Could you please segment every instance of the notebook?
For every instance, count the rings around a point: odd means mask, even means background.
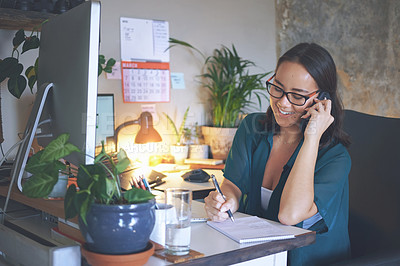
[[[294,238],[294,235],[286,232],[282,229],[264,219],[254,216],[250,216],[248,217],[236,218],[234,223],[230,220],[226,220],[223,222],[217,222],[207,221],[207,224],[213,228],[227,236],[233,240],[239,243],[245,243],[258,242],[278,240]]]

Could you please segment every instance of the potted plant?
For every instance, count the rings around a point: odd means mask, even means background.
[[[86,247],[91,251],[106,254],[128,254],[140,252],[146,249],[149,242],[149,238],[155,223],[154,209],[155,203],[154,196],[148,191],[135,188],[122,192],[120,184],[119,175],[131,163],[123,149],[118,154],[116,164],[111,156],[105,153],[104,144],[101,153],[97,155],[92,165],[81,165],[71,171],[76,173],[78,190],[74,183],[68,187],[64,202],[65,218],[69,219],[78,215],[80,229],[86,241]],[[32,156],[27,163],[25,170],[33,174],[23,185],[23,192],[26,196],[35,198],[46,197],[57,182],[59,173],[66,170],[66,165],[58,161],[73,152],[81,152],[76,146],[68,142],[69,134],[62,134],[54,140],[45,148]]]
[[[209,147],[207,144],[203,144],[202,138],[201,127],[196,123],[193,128],[191,134],[193,137],[193,143],[189,145],[189,158],[192,159],[207,159],[209,155]]]
[[[189,148],[188,143],[191,137],[190,131],[185,126],[186,121],[190,107],[187,107],[186,111],[185,111],[181,125],[178,130],[174,122],[170,116],[168,114],[164,113],[167,119],[168,123],[171,127],[173,131],[174,139],[173,143],[170,146],[170,151],[171,155],[175,157],[175,163],[182,164],[184,161],[188,156]]]
[[[199,53],[204,58],[203,72],[200,76],[202,86],[208,91],[211,103],[211,109],[212,125],[209,127],[203,126],[202,129],[206,144],[210,145],[213,157],[217,159],[226,159],[228,153],[230,149],[232,141],[238,125],[244,113],[244,109],[250,106],[254,105],[252,97],[255,96],[258,101],[258,105],[261,106],[262,98],[268,99],[268,95],[266,89],[263,85],[263,79],[271,72],[263,74],[249,74],[250,68],[256,66],[254,62],[241,58],[238,54],[234,45],[230,48],[223,45],[218,49],[214,49],[213,54],[207,57],[200,51],[189,43],[172,38],[170,38],[170,48],[177,45],[189,48]]]

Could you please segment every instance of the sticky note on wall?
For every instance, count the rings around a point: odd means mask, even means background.
[[[171,73],[171,85],[173,89],[185,89],[184,73]]]

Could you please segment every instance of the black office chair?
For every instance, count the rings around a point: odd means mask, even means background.
[[[352,166],[349,177],[349,231],[352,253],[352,260],[341,264],[350,265],[400,265],[400,119],[382,117],[365,114],[349,110],[345,111],[344,129],[351,137],[352,143],[349,150],[352,161]]]

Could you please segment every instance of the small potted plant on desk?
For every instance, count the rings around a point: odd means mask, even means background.
[[[201,131],[201,126],[200,126],[196,123],[193,128],[194,129],[188,129],[192,131],[190,135],[193,135],[193,142],[190,146],[189,151],[189,158],[192,159],[207,159],[209,155],[209,146],[205,144],[201,144],[203,143],[203,137]]]
[[[118,154],[116,164],[111,156],[105,153],[103,147],[102,151],[95,159],[93,165],[80,165],[77,171],[77,184],[79,189],[73,184],[69,186],[64,200],[65,218],[69,219],[78,215],[81,233],[86,241],[85,248],[91,252],[116,255],[138,253],[150,250],[151,254],[154,250],[149,238],[154,226],[155,220],[154,210],[155,206],[154,196],[148,191],[135,188],[122,192],[120,187],[119,174],[128,167],[130,161],[122,149]],[[62,134],[54,140],[45,148],[32,156],[26,166],[26,170],[34,175],[23,185],[23,192],[26,196],[38,198],[47,196],[58,179],[59,172],[65,170],[66,166],[58,160],[74,152],[81,152],[76,146],[68,142],[69,134]]]
[[[189,150],[188,141],[190,140],[191,136],[190,132],[185,126],[186,121],[190,107],[188,107],[185,112],[183,118],[180,128],[178,130],[174,122],[170,116],[168,114],[164,113],[168,121],[168,123],[171,127],[173,131],[174,137],[174,142],[175,143],[170,146],[170,151],[171,155],[175,157],[175,163],[179,164],[183,164],[184,160],[188,157]]]

